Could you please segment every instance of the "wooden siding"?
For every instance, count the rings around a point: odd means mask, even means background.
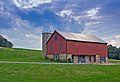
[[[107,52],[108,54],[107,49],[107,44],[91,43],[85,42],[71,41],[67,41],[67,54],[71,54],[80,55],[100,55],[102,57],[107,57]]]
[[[47,54],[51,55],[52,54],[66,54],[66,40],[60,35],[56,32],[55,32],[47,43]],[[52,45],[52,50],[50,49],[50,45]],[[57,35],[57,40],[55,40],[55,38]],[[60,50],[60,46],[61,44],[61,48]]]

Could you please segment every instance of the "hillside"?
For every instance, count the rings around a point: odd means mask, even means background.
[[[3,62],[5,63],[0,63],[0,82],[114,82],[120,82],[120,76],[119,68],[120,70],[120,65],[97,65],[83,64],[85,65],[79,64],[66,64],[62,65],[58,64],[34,64],[20,63],[14,64],[16,63],[7,63]],[[11,61],[28,62],[51,62],[48,60],[43,60],[42,57],[42,51],[38,50],[19,49],[17,48],[0,48],[0,61]],[[113,61],[112,59],[111,61]]]
[[[31,50],[27,49],[13,48],[0,48],[0,61],[18,61],[31,62],[38,62],[36,61],[41,62],[49,62],[49,60],[43,60],[42,57],[42,51],[40,50]]]

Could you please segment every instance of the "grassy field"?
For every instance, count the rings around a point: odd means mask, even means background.
[[[36,65],[30,64],[0,64],[0,82],[120,82],[120,65],[76,65],[78,64],[72,65],[44,65],[40,64]]]
[[[47,65],[43,64],[20,64],[10,63],[12,64],[4,63],[0,63],[0,82],[120,82],[120,65],[83,65],[77,64],[65,65],[49,64]],[[32,50],[22,49],[18,49],[12,48],[14,49],[8,48],[0,48],[0,61],[13,61],[30,62],[51,62],[48,60],[43,60],[41,55],[42,51],[38,50]],[[114,60],[110,60],[108,61],[112,61]]]
[[[26,49],[12,48],[0,48],[0,61],[19,61],[32,62],[37,62],[35,61],[44,62],[50,62],[47,60],[43,60],[42,57],[42,51],[40,50],[30,50]]]

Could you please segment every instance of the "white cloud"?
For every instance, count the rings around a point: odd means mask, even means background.
[[[87,11],[87,16],[91,17],[96,15],[98,11],[100,8],[94,8]]]
[[[42,42],[41,43],[42,40],[41,34],[42,32],[41,31],[37,32],[36,30],[41,28],[39,27],[40,28],[34,27],[35,28],[28,27],[27,29],[18,27],[16,28],[2,29],[0,29],[0,31],[1,35],[2,35],[14,44],[14,47],[16,47],[20,48],[18,47],[22,48],[37,49],[42,49],[42,44],[41,46]]]
[[[85,26],[89,27],[87,26],[91,26],[99,23],[101,22],[89,22],[87,23],[86,21]]]
[[[47,3],[49,3],[53,0],[13,0],[14,4],[18,7],[24,9],[29,8],[36,7],[42,4]]]
[[[110,43],[111,44],[114,46],[118,46],[117,47],[119,46],[120,48],[120,41],[116,40],[111,40]]]
[[[105,40],[109,43],[107,44],[112,44],[114,46],[120,47],[120,35],[116,35],[114,36],[113,36],[105,38],[103,39]]]
[[[84,34],[88,34],[97,35],[98,37],[99,33],[97,31],[90,28],[83,28],[85,29],[81,32]]]
[[[40,49],[42,48],[41,43],[41,41],[42,37],[41,39],[42,28],[40,27],[35,27],[30,23],[28,22],[30,21],[24,20],[23,20],[19,17],[13,14],[8,11],[5,11],[4,6],[3,9],[0,9],[1,12],[0,12],[3,17],[6,16],[6,18],[9,18],[10,20],[9,24],[12,25],[9,29],[3,28],[0,29],[0,34],[2,35],[14,44],[14,47],[23,48],[36,49]]]
[[[114,37],[118,38],[116,39],[120,39],[120,35],[118,35]]]
[[[70,16],[72,14],[72,10],[71,9],[67,10],[63,10],[56,14],[62,17],[65,17],[65,15]]]
[[[99,13],[99,12],[101,8],[97,7],[95,8],[89,9],[89,10],[85,12],[85,17],[89,18],[90,19],[94,19],[99,20],[97,19],[103,18],[97,14]]]

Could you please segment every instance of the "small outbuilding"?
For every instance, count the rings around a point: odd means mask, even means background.
[[[47,37],[46,41],[42,41],[44,42],[44,45],[42,45],[46,48],[43,49],[43,55],[48,57],[49,58],[65,60],[72,59],[70,60],[74,63],[106,63],[108,58],[108,54],[107,43],[99,38],[95,36],[86,34],[74,33],[68,32],[54,31],[50,36],[50,34],[49,32],[49,37]],[[45,34],[44,32],[43,34]]]

